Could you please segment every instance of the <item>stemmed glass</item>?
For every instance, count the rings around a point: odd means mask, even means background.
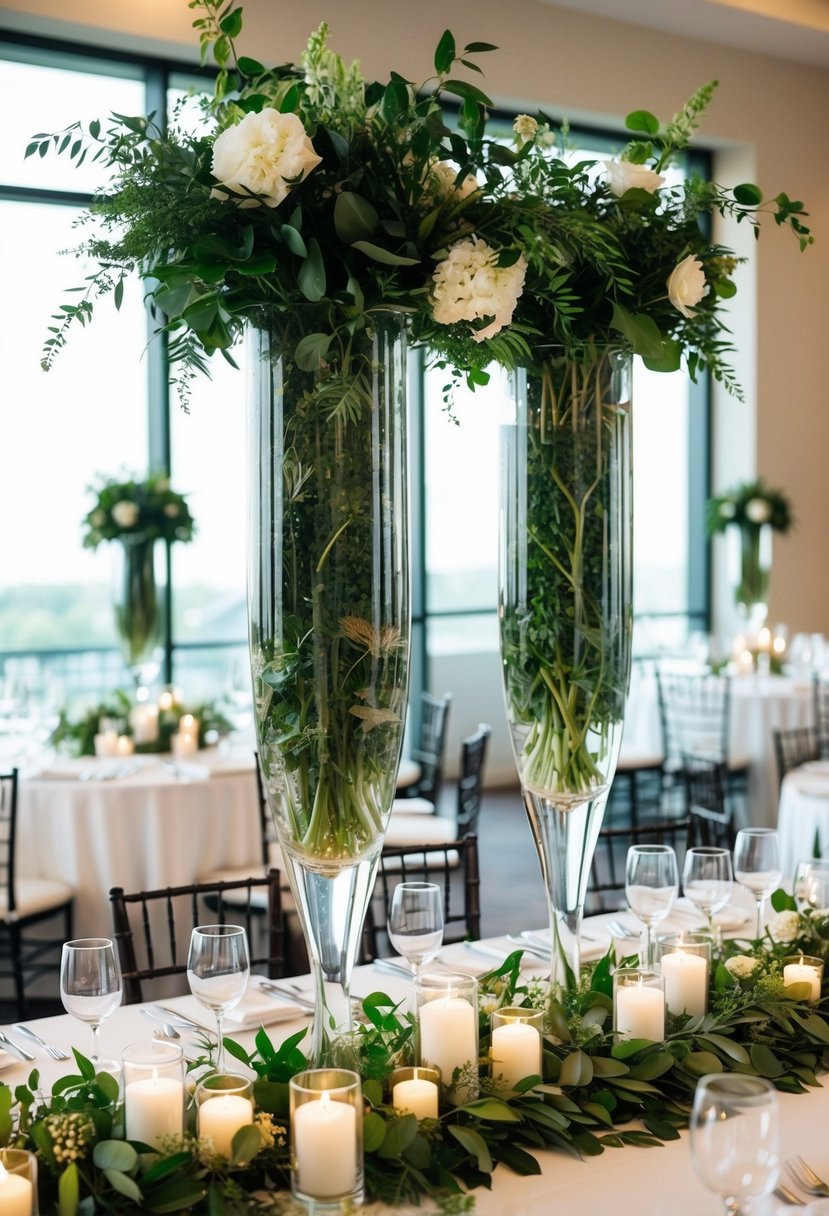
[[[747,1210],[740,1206],[744,1201],[769,1194],[779,1179],[779,1127],[777,1095],[771,1083],[764,1078],[735,1074],[712,1074],[701,1079],[696,1089],[690,1124],[690,1137],[693,1166],[704,1185],[723,1199],[724,1212],[736,1216]]]
[[[793,895],[800,910],[829,909],[829,860],[815,859],[804,860],[797,862],[793,886]]]
[[[87,938],[69,941],[63,944],[60,977],[60,994],[62,1003],[67,1012],[90,1026],[92,1034],[92,1063],[104,1063],[99,1056],[99,1030],[101,1023],[119,1007],[122,997],[122,979],[116,951],[112,939]]]
[[[389,910],[387,929],[390,941],[395,950],[410,962],[415,982],[419,979],[423,964],[435,958],[443,942],[444,923],[441,888],[435,884],[424,882],[401,882],[394,889]]]
[[[718,942],[720,935],[714,929],[713,916],[728,904],[733,890],[733,873],[730,853],[726,848],[699,846],[687,849],[683,867],[682,880],[683,894],[706,916],[709,930]]]
[[[657,967],[654,926],[668,916],[678,893],[679,884],[678,879],[677,859],[673,847],[654,843],[653,845],[634,845],[628,850],[626,872],[626,896],[630,908],[644,924],[643,967]]]
[[[187,978],[193,996],[206,1008],[212,1011],[216,1019],[218,1036],[216,1070],[220,1075],[224,1070],[223,1018],[226,1012],[235,1007],[244,996],[248,983],[250,968],[247,936],[244,927],[228,924],[196,926],[192,932],[187,965]]]
[[[763,921],[763,905],[765,900],[779,885],[782,875],[779,858],[777,831],[766,828],[745,828],[737,833],[734,849],[734,873],[738,883],[751,892],[756,900],[757,913],[756,924],[756,939],[762,937]]]

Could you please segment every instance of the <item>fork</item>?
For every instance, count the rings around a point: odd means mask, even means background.
[[[787,1187],[781,1183],[775,1189],[773,1194],[783,1202],[792,1206],[804,1206],[804,1201],[799,1198],[796,1194]]]
[[[22,1024],[17,1024],[13,1027],[17,1032],[26,1036],[42,1048],[50,1057],[56,1061],[62,1061],[70,1058],[68,1054],[60,1048],[55,1045],[45,1041],[37,1034],[28,1027]]]
[[[829,1184],[819,1177],[811,1167],[799,1156],[795,1156],[787,1164],[788,1170],[796,1184],[812,1196],[829,1197]]]

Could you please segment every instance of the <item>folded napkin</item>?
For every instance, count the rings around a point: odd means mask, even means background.
[[[4,1070],[18,1063],[22,1063],[22,1061],[18,1060],[14,1055],[4,1050],[0,1049],[0,1071]]]
[[[278,996],[270,994],[251,985],[242,1001],[225,1015],[224,1023],[228,1027],[236,1027],[240,1029],[252,1029],[260,1026],[298,1019],[309,1015],[291,1002],[287,993],[285,1001]]]

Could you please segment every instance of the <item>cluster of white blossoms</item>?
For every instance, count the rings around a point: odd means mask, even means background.
[[[734,978],[739,980],[749,978],[754,972],[758,966],[758,960],[750,956],[742,955],[735,955],[725,961],[725,967]]]
[[[449,325],[464,322],[473,323],[490,317],[490,322],[485,327],[473,330],[474,339],[479,342],[492,337],[511,322],[516,303],[522,292],[527,268],[527,261],[521,255],[512,266],[498,267],[498,253],[482,239],[474,236],[455,243],[433,273],[432,295],[433,313],[436,323]]]
[[[131,528],[137,523],[140,515],[140,508],[136,503],[130,500],[124,499],[114,504],[111,511],[113,520],[118,527],[125,528]],[[98,526],[97,522],[94,518],[92,522]]]
[[[443,198],[449,198],[458,201],[468,198],[479,190],[479,185],[474,175],[468,173],[457,183],[458,169],[451,161],[435,161],[430,170],[429,175],[430,182],[436,194]]]
[[[219,181],[235,193],[234,201],[242,208],[256,207],[263,203],[269,207],[276,207],[286,198],[292,188],[318,165],[321,159],[316,153],[300,118],[292,113],[282,113],[268,106],[258,113],[250,112],[237,124],[226,129],[217,136],[213,148],[212,172]],[[211,196],[225,200],[228,196],[226,191],[214,188]]]
[[[95,1128],[88,1115],[80,1112],[67,1112],[48,1116],[43,1122],[49,1137],[55,1161],[58,1165],[67,1165],[85,1156],[94,1140]]]

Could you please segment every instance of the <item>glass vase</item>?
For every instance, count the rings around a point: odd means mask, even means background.
[[[138,687],[148,685],[158,672],[160,665],[155,653],[161,637],[163,607],[157,584],[155,565],[155,540],[142,535],[137,534],[120,538],[114,550],[117,556],[115,579],[115,622],[125,663]]]
[[[385,319],[333,338],[320,363],[310,349],[322,339],[323,318],[299,315],[278,327],[252,329],[251,497],[249,583],[250,645],[259,753],[268,797],[315,978],[315,1008],[309,1053],[315,1066],[345,1064],[352,1021],[349,986],[393,798],[406,709],[410,617],[407,554],[407,496],[405,418],[405,353],[400,317],[390,313]]]
[[[621,743],[623,714],[629,678],[632,617],[632,524],[630,359],[617,351],[590,349],[577,361],[551,350],[539,354],[536,364],[516,374],[512,411],[502,433],[500,584],[501,660],[513,749],[548,898],[552,942],[551,992],[575,989],[580,974],[579,931],[590,868]]]
[[[733,529],[739,537],[739,560],[735,598],[743,619],[743,628],[749,638],[753,639],[765,623],[768,613],[769,583],[772,555],[772,529],[769,523],[757,524],[745,521]]]

